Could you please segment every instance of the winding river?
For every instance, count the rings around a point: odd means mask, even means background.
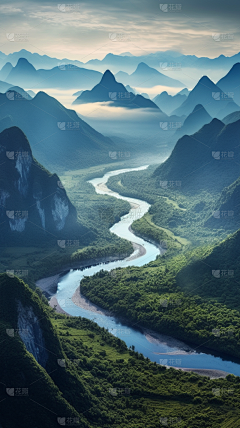
[[[221,371],[240,376],[240,364],[203,351],[198,348],[194,348],[182,342],[165,335],[161,335],[145,329],[138,329],[123,323],[100,308],[89,302],[85,298],[79,294],[78,288],[81,280],[84,276],[91,276],[103,269],[109,271],[109,275],[114,274],[113,270],[119,267],[138,266],[142,266],[156,259],[157,255],[164,251],[150,243],[134,235],[129,228],[134,220],[143,216],[148,210],[150,205],[144,201],[119,195],[107,188],[106,183],[110,177],[126,172],[142,170],[147,168],[147,165],[139,168],[132,168],[119,170],[106,173],[102,178],[97,178],[90,181],[98,194],[106,194],[127,201],[131,204],[131,209],[128,214],[122,217],[120,221],[112,226],[111,232],[134,243],[134,251],[132,255],[124,259],[104,264],[103,263],[81,270],[72,270],[60,278],[57,289],[56,297],[59,304],[65,311],[71,315],[84,317],[95,321],[99,326],[107,328],[111,333],[123,340],[129,346],[134,346],[136,351],[141,353],[152,361],[168,366],[181,368],[198,369],[209,371]]]

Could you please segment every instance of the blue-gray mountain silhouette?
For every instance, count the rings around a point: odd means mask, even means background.
[[[131,73],[135,70],[139,63],[143,62],[149,66],[159,70],[160,63],[175,64],[180,64],[181,69],[188,68],[195,68],[204,70],[208,69],[217,70],[215,69],[229,70],[235,63],[240,61],[240,52],[230,57],[222,55],[215,58],[202,57],[198,57],[195,55],[182,55],[180,52],[164,51],[157,52],[139,56],[120,55],[116,55],[112,53],[107,54],[102,60],[94,59],[88,61],[85,66],[102,72],[108,68],[112,70],[114,74],[121,70],[128,73]]]
[[[0,211],[0,236],[1,246],[13,242],[17,242],[25,245],[39,241],[55,241],[57,247],[57,239],[71,239],[79,233],[80,237],[80,225],[77,224],[77,214],[76,210],[68,198],[65,190],[58,176],[49,172],[33,157],[30,145],[24,133],[18,127],[11,127],[0,133],[0,161],[1,165],[0,176],[0,198],[1,202]]]
[[[156,96],[153,100],[158,106],[164,112],[169,115],[170,114],[176,109],[187,99],[187,96],[184,92],[183,94],[179,93],[173,96],[168,94],[166,90],[160,94]]]
[[[122,83],[118,83],[113,75],[110,70],[106,70],[101,80],[92,90],[88,91],[83,91],[79,97],[72,104],[82,104],[100,102],[110,102],[112,105],[125,107],[133,109],[140,108],[153,108],[158,109],[157,105],[150,100],[145,98],[140,95],[136,95],[131,92],[128,92],[126,88]]]
[[[226,93],[232,93],[234,101],[239,105],[240,105],[240,64],[239,62],[235,64],[234,64],[230,71],[228,72],[226,76],[225,76],[217,82],[217,84],[221,89],[223,91]]]
[[[240,139],[240,120],[225,126],[219,119],[213,119],[209,124],[205,125],[196,133],[190,136],[186,135],[179,139],[174,148],[169,158],[155,170],[154,174],[157,179],[158,186],[165,181],[181,181],[181,190],[194,192],[207,189],[216,192],[221,191],[224,187],[228,186],[239,177],[240,149],[239,143]]]
[[[118,72],[115,77],[124,84],[128,84],[137,87],[151,87],[159,85],[173,87],[184,87],[184,85],[179,81],[165,75],[161,73],[154,68],[150,67],[143,62],[138,64],[136,69],[133,73],[129,75],[128,73],[122,72]]]
[[[29,100],[19,97],[17,92],[12,91],[13,100],[9,99],[6,94],[0,94],[0,120],[7,116],[11,116],[11,124],[19,127],[26,135],[31,144],[34,156],[46,167],[51,170],[58,172],[63,169],[69,170],[83,168],[87,166],[110,162],[109,151],[116,150],[116,146],[111,139],[105,137],[90,126],[79,117],[74,110],[70,110],[66,108],[54,98],[43,92],[39,92],[33,99]]]
[[[47,87],[66,89],[80,87],[84,89],[90,88],[100,80],[102,74],[97,71],[80,68],[74,65],[62,62],[57,66],[51,69],[40,69],[36,70],[32,64],[25,58],[20,58],[15,67],[12,68],[5,80],[12,83],[11,86],[15,85],[27,88],[49,88]]]
[[[195,133],[205,125],[211,122],[212,118],[207,112],[205,108],[200,104],[199,103],[185,120],[182,126],[177,129],[173,137],[171,137],[171,141],[176,141],[184,135],[191,135]]]
[[[219,117],[219,112],[225,108],[228,102],[232,105],[233,111],[239,110],[237,104],[230,98],[216,85],[206,76],[203,76],[197,84],[189,94],[187,98],[180,107],[179,107],[171,113],[179,116],[184,115],[189,115],[198,104],[202,105],[212,117]]]
[[[7,62],[2,68],[0,71],[0,79],[2,80],[6,80],[7,77],[11,71],[13,67],[11,63],[9,62]]]

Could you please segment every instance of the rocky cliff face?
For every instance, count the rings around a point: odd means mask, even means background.
[[[68,198],[65,190],[61,184],[59,177],[55,174],[51,174],[46,170],[34,159],[28,140],[22,131],[16,127],[12,127],[3,131],[0,135],[0,162],[1,166],[0,175],[0,244],[20,240],[23,244],[25,239],[29,242],[38,239],[73,239],[77,230],[77,214],[75,209]]]
[[[42,330],[41,330],[37,316],[35,315],[32,307],[24,307],[20,301],[17,302],[18,314],[18,328],[19,334],[26,347],[27,350],[34,356],[36,360],[41,366],[45,368],[48,357],[48,354],[45,347],[45,342],[43,336]]]

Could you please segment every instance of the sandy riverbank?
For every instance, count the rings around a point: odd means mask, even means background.
[[[173,352],[163,353],[153,353],[159,355],[165,355],[169,356],[170,355],[174,356],[179,355],[193,354],[195,352],[193,348],[185,343],[177,339],[161,334],[149,329],[143,328],[144,334],[148,341],[152,343],[156,343],[160,341],[161,343],[174,348],[178,347],[182,349],[173,350]],[[201,369],[189,368],[173,367],[173,368],[187,372],[193,372],[201,376],[206,376],[211,378],[209,379],[225,378],[229,373],[221,370],[209,369]],[[170,366],[167,367],[170,368]]]
[[[56,291],[57,291],[57,287],[61,274],[61,273],[54,275],[49,277],[43,278],[39,280],[36,282],[36,286],[40,288],[44,295],[48,298],[54,295],[55,295]]]
[[[125,259],[128,261],[133,260],[137,258],[141,257],[146,254],[146,249],[142,245],[132,242],[131,241],[134,251],[128,258]]]
[[[62,314],[64,314],[70,316],[72,316],[68,314],[68,313],[61,308],[55,296],[52,296],[50,300],[49,301],[49,305],[53,308],[55,308],[56,312]]]
[[[148,341],[151,343],[157,343],[161,342],[162,344],[173,348],[172,352],[168,352],[167,354],[176,355],[181,355],[194,353],[194,349],[185,343],[180,340],[174,338],[170,336],[158,333],[150,329],[144,328],[143,329],[143,333]],[[166,353],[159,353],[155,352],[155,354],[159,355],[163,355]],[[175,348],[181,348],[179,349],[174,349]]]
[[[206,376],[211,378],[209,379],[212,379],[225,378],[229,373],[219,370],[211,369],[204,369],[186,368],[180,368],[178,367],[177,369],[187,372],[192,372],[197,374],[201,376]]]
[[[76,305],[84,309],[88,310],[97,314],[109,316],[111,315],[109,311],[105,310],[94,304],[80,293],[80,285],[79,285],[72,297],[72,302]]]

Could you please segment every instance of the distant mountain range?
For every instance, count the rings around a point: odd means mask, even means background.
[[[200,57],[193,55],[183,55],[180,53],[169,51],[162,52],[162,51],[139,56],[127,55],[120,54],[119,56],[112,53],[107,54],[101,61],[97,59],[88,61],[85,66],[102,72],[108,68],[114,73],[116,73],[121,70],[131,74],[142,61],[150,67],[160,70],[160,63],[164,64],[167,66],[179,66],[182,68],[200,68],[204,70],[213,69],[221,69],[226,71],[236,63],[240,61],[240,53],[234,55],[229,57],[222,55],[216,58]]]
[[[240,61],[240,55],[239,53],[229,57],[222,55],[216,58],[200,57],[193,55],[184,55],[179,52],[169,51],[159,51],[157,52],[139,56],[132,55],[129,51],[118,55],[111,53],[107,54],[102,60],[94,59],[90,60],[85,63],[78,60],[71,60],[66,58],[62,59],[53,58],[49,56],[36,53],[32,53],[24,49],[7,55],[1,51],[0,67],[2,67],[9,61],[14,67],[20,58],[26,58],[35,68],[39,69],[43,68],[50,69],[60,65],[58,64],[73,64],[79,67],[84,67],[102,72],[109,68],[114,74],[121,70],[126,71],[131,73],[135,70],[139,63],[143,62],[153,68],[160,69],[160,63],[175,64],[181,64],[181,67],[187,68],[216,69],[221,69],[226,70],[231,68],[236,63]]]
[[[153,98],[153,100],[158,107],[167,114],[169,115],[170,114],[181,105],[186,100],[189,93],[188,89],[184,88],[184,89],[175,95],[174,96],[170,95],[165,91]]]
[[[46,170],[34,159],[29,142],[23,132],[18,127],[11,127],[0,133],[0,161],[1,165],[0,176],[0,198],[1,202],[0,211],[0,236],[1,246],[17,243],[23,245],[30,245],[37,242],[47,242],[55,240],[57,246],[57,239],[72,239],[80,236],[80,226],[77,222],[77,213],[75,209],[68,198],[59,178],[56,174],[51,174]]]
[[[157,105],[149,99],[146,98],[140,95],[136,95],[132,92],[128,92],[126,88],[122,83],[118,83],[113,75],[108,69],[104,74],[101,80],[92,90],[88,91],[83,91],[72,104],[80,104],[100,102],[109,102],[113,106],[118,106],[125,107],[133,109],[138,108],[151,108],[158,109]]]
[[[28,60],[36,69],[50,69],[60,65],[69,64],[73,64],[79,67],[84,66],[84,63],[80,61],[75,61],[68,59],[61,59],[53,58],[49,56],[45,55],[41,55],[37,53],[33,53],[26,50],[25,48],[21,50],[7,55],[0,51],[1,56],[0,61],[0,68],[8,62],[13,66],[15,66],[20,58],[24,58]]]
[[[219,119],[213,119],[210,123],[204,126],[197,132],[190,136],[186,135],[179,139],[169,158],[155,170],[154,175],[157,179],[158,186],[164,186],[165,183],[178,181],[181,185],[181,190],[194,192],[208,189],[215,193],[234,182],[239,176],[240,150],[239,142],[240,140],[240,120],[225,126]]]
[[[16,66],[11,68],[9,74],[4,78],[7,83],[12,83],[11,86],[15,85],[27,88],[54,88],[69,89],[79,87],[82,89],[86,89],[90,88],[99,81],[102,76],[102,74],[96,71],[86,69],[77,67],[70,64],[62,65],[52,68],[51,70],[43,69],[36,70],[34,66],[25,58],[20,58],[17,63]]]
[[[176,87],[184,87],[184,84],[177,80],[167,76],[161,73],[155,69],[150,67],[146,63],[140,62],[135,70],[130,76],[128,73],[120,71],[115,75],[116,79],[126,85],[131,85],[135,87],[146,87],[150,88],[159,85],[163,86]]]
[[[240,108],[232,99],[229,94],[225,93],[206,76],[203,76],[197,84],[189,94],[186,100],[176,109],[171,113],[179,116],[184,115],[189,115],[198,104],[202,105],[212,117],[223,118],[228,114],[235,111],[239,110]]]
[[[33,99],[27,100],[19,95],[18,92],[11,91],[11,97],[7,96],[9,94],[0,94],[0,127],[3,131],[3,126],[9,127],[14,125],[23,130],[30,142],[34,156],[47,168],[58,172],[64,169],[77,169],[101,163],[110,163],[109,152],[116,150],[116,145],[108,138],[96,131],[79,117],[74,110],[68,110],[60,103],[57,100],[43,92],[39,92]]]

